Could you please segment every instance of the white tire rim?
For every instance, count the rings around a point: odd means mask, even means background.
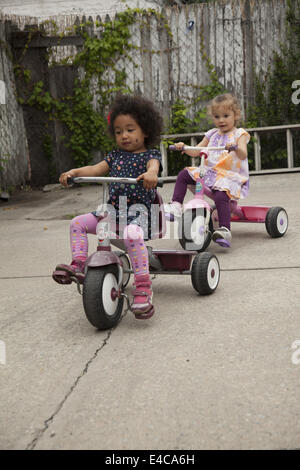
[[[213,290],[217,287],[219,280],[220,271],[219,264],[216,258],[212,258],[209,262],[207,272],[207,279],[209,287]]]
[[[288,218],[286,212],[283,210],[281,210],[278,214],[276,224],[277,224],[277,228],[279,232],[279,233],[283,234],[287,230],[288,222]]]
[[[118,286],[118,285],[116,277],[111,273],[107,273],[104,278],[103,284],[102,287],[102,301],[105,312],[108,316],[113,316],[117,309],[119,300],[118,296],[114,301],[112,298],[112,291],[114,288],[117,292]]]
[[[191,238],[195,244],[202,247],[204,243],[205,235],[205,228],[204,217],[202,216],[196,216],[191,225]]]

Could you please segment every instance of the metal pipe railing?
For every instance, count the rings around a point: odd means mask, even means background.
[[[270,126],[266,127],[250,128],[244,129],[253,134],[255,139],[254,144],[254,155],[255,173],[266,171],[261,169],[261,155],[260,134],[261,132],[286,131],[287,160],[287,169],[292,170],[290,169],[300,170],[300,168],[294,166],[293,141],[292,129],[300,129],[300,124],[290,124],[292,125]],[[163,143],[164,139],[171,139],[175,140],[182,139],[190,139],[190,145],[193,146],[197,144],[197,140],[199,141],[205,134],[203,131],[198,133],[170,134],[162,135],[161,137],[160,148],[162,156],[163,170],[162,176],[168,177],[168,172],[167,149]],[[192,164],[194,167],[197,163],[194,158]],[[284,171],[284,168],[279,170]]]

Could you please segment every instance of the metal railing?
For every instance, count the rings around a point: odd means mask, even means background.
[[[300,129],[300,124],[292,124],[290,125],[274,126],[254,128],[246,128],[247,132],[253,133],[254,141],[254,158],[255,170],[250,172],[250,174],[262,174],[267,172],[274,173],[272,172],[296,171],[300,171],[300,167],[295,167],[294,163],[293,142],[292,129]],[[262,170],[261,165],[261,156],[260,133],[265,132],[271,132],[275,132],[286,131],[287,161],[287,167],[279,170]],[[190,145],[195,146],[205,134],[203,131],[198,133],[174,134],[167,134],[161,136],[160,148],[162,156],[163,171],[162,176],[168,177],[168,164],[167,157],[168,156],[167,149],[163,143],[165,139],[177,141],[180,139],[190,139]],[[195,159],[193,159],[192,165],[195,166]],[[174,178],[171,175],[169,178]]]

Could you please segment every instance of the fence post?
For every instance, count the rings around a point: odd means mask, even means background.
[[[255,170],[257,171],[261,170],[261,153],[260,138],[258,132],[255,131],[254,134],[255,140],[254,144],[255,160]]]
[[[162,164],[163,168],[162,172],[162,176],[168,176],[168,160],[167,149],[165,145],[163,144],[163,140],[161,140],[160,143],[160,150],[162,157]]]
[[[286,133],[287,145],[287,164],[288,168],[292,168],[294,167],[293,148],[293,138],[292,133],[290,129],[287,129]]]

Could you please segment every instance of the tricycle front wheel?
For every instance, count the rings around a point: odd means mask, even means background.
[[[185,211],[179,221],[178,230],[178,235],[179,241],[181,245],[184,250],[191,251],[204,252],[209,245],[211,240],[212,228],[213,230],[212,220],[209,221],[209,226],[206,231],[204,221],[205,220],[203,210],[190,209]]]
[[[89,268],[86,274],[83,287],[83,305],[88,321],[95,327],[101,330],[112,328],[119,320],[122,314],[124,298],[123,296],[118,296],[118,267],[115,265],[108,265],[108,266],[93,268]]]
[[[281,207],[273,207],[268,210],[265,221],[266,230],[271,237],[274,238],[282,237],[286,233],[288,226],[288,216],[286,210]]]

